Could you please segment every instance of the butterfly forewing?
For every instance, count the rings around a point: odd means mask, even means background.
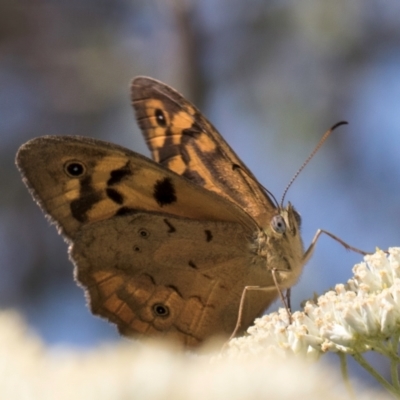
[[[214,127],[201,113],[196,107],[167,85],[153,79],[144,77],[139,77],[133,80],[131,90],[132,100],[138,122],[154,160],[197,184],[226,198],[246,211],[261,225],[268,223],[277,209],[261,188],[255,177],[237,156]]]
[[[241,222],[250,232],[254,230],[254,223],[246,214],[233,204],[172,172],[145,157],[119,146],[97,140],[80,137],[64,136],[48,136],[32,140],[20,148],[17,158],[17,163],[32,194],[42,207],[58,224],[67,237],[72,237],[81,225],[139,210],[154,211],[195,219]]]

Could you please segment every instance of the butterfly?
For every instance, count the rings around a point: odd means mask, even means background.
[[[69,244],[69,254],[75,266],[75,277],[85,291],[92,312],[116,324],[121,334],[136,337],[160,336],[177,341],[187,347],[195,347],[217,335],[230,335],[237,324],[239,308],[241,312],[240,329],[246,329],[277,297],[280,290],[288,289],[297,282],[308,256],[304,251],[300,234],[301,218],[290,203],[285,207],[277,203],[260,184],[214,127],[195,106],[166,84],[147,77],[137,77],[131,83],[131,98],[137,121],[152,155],[153,160],[115,144],[79,136],[45,136],[33,139],[21,146],[17,154],[16,163],[31,194]],[[267,289],[247,291],[241,303],[245,287],[255,286]]]

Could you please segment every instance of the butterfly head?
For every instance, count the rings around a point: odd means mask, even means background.
[[[278,279],[282,287],[290,287],[295,284],[301,272],[303,264],[303,255],[304,251],[300,233],[301,223],[301,217],[290,202],[286,207],[278,207],[276,213],[271,219],[268,227],[264,231],[267,236],[267,268],[273,267],[277,272]]]

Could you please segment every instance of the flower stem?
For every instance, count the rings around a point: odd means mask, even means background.
[[[348,368],[347,357],[345,353],[341,352],[338,353],[340,359],[341,371],[344,382],[347,389],[351,398],[356,399],[355,393],[350,381],[348,370]]]
[[[390,366],[392,382],[394,388],[399,394],[400,396],[400,388],[398,374],[397,367],[398,365],[396,361],[395,360],[391,360]]]
[[[400,397],[400,392],[397,390],[385,379],[363,358],[361,354],[357,353],[356,353],[352,355],[354,359],[378,381],[384,388],[397,397]]]
[[[397,355],[399,339],[400,334],[399,333],[395,333],[392,338],[391,343],[391,348],[392,352],[390,356],[391,372],[391,377],[393,386],[400,394],[400,385],[398,373],[398,357]]]
[[[380,343],[371,344],[371,349],[372,347],[375,352],[382,354],[384,356],[389,358],[398,363],[400,363],[400,358],[397,353],[397,348],[399,339],[399,335],[393,333],[394,337],[392,337],[388,345],[378,344]]]

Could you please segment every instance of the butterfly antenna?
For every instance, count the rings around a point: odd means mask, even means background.
[[[289,189],[298,176],[314,156],[333,131],[340,126],[349,124],[345,121],[340,121],[334,125],[327,131],[325,133],[318,143],[315,148],[299,169],[292,178],[284,191],[280,205],[283,207],[283,203],[286,195]]]
[[[260,187],[272,198],[275,203],[275,206],[276,204],[277,208],[279,208],[279,204],[276,198],[271,191],[270,191],[265,187],[261,184],[260,183]]]

